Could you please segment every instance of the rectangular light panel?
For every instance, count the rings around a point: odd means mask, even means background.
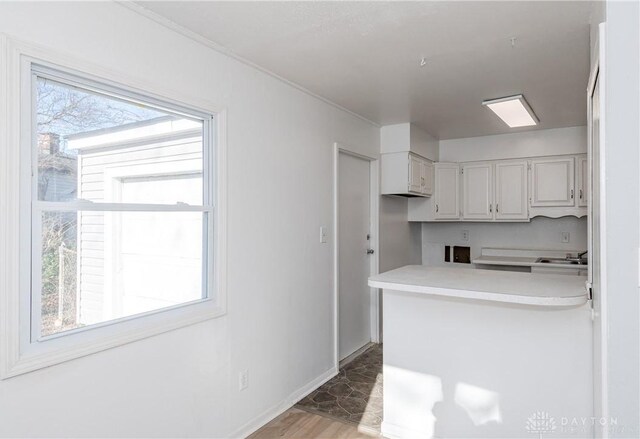
[[[537,125],[538,119],[535,114],[526,101],[523,95],[516,95],[497,99],[483,101],[483,105],[488,107],[510,127],[512,128]]]

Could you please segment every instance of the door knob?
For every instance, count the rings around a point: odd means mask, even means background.
[[[374,250],[372,249],[367,249],[367,254],[374,254]]]

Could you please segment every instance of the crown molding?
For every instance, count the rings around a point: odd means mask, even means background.
[[[255,69],[276,79],[304,93],[365,122],[379,128],[380,124],[373,121],[328,99],[309,90],[301,85],[287,79],[237,54],[226,47],[215,42],[159,14],[148,9],[132,0],[113,0],[118,4],[148,19],[207,47]]]

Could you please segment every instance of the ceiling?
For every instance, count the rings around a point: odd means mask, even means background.
[[[137,3],[149,10],[306,89],[381,125],[411,121],[442,140],[527,130],[509,128],[482,104],[482,100],[523,93],[540,120],[539,129],[586,125],[586,92],[589,70],[589,17],[592,3],[585,2],[285,2],[146,1]],[[422,57],[427,61],[424,67],[418,66]]]

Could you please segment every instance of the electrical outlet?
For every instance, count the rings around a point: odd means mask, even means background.
[[[327,243],[327,228],[323,226],[321,226],[320,229],[320,243]]]
[[[570,241],[570,233],[568,232],[561,232],[561,242],[564,243],[569,243]]]
[[[248,386],[248,369],[247,371],[246,369],[239,372],[239,389],[240,391],[245,390]]]
[[[468,242],[469,240],[470,235],[468,230],[463,230],[461,234],[462,236],[462,241]]]

